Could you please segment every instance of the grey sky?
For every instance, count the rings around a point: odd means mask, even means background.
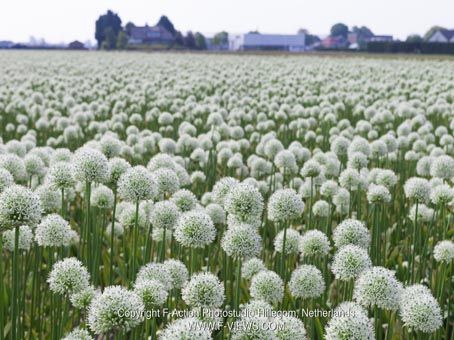
[[[403,39],[408,35],[414,33],[422,34],[434,24],[454,28],[454,0],[270,0],[112,0],[2,0],[0,4],[0,40],[9,39],[16,41],[28,41],[29,37],[45,38],[49,42],[66,42],[76,39],[83,41],[90,39],[94,42],[94,25],[96,18],[110,8],[119,14],[124,24],[130,20],[138,25],[154,24],[162,14],[166,14],[180,31],[192,30],[210,34],[223,30],[235,33],[239,33],[257,29],[265,33],[294,33],[300,28],[306,28],[317,34],[327,34],[332,24],[341,21],[350,26],[357,25],[367,25],[377,34],[392,34],[397,38]]]

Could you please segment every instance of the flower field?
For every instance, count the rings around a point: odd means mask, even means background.
[[[287,340],[452,339],[454,323],[454,64],[453,60],[349,57],[112,53],[80,52],[0,52],[0,339],[152,339],[169,340],[180,339]]]

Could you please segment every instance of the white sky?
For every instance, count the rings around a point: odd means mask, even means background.
[[[367,25],[375,34],[392,34],[396,38],[404,39],[408,35],[414,33],[422,34],[434,24],[454,28],[454,0],[229,0],[0,0],[0,40],[6,39],[23,42],[28,41],[30,36],[44,38],[51,43],[67,42],[77,39],[83,41],[90,40],[94,41],[94,28],[97,17],[110,9],[119,14],[124,25],[130,20],[138,25],[155,24],[162,14],[167,15],[178,29],[184,32],[188,30],[199,31],[208,35],[223,30],[234,33],[239,33],[257,29],[265,33],[294,33],[300,28],[306,28],[316,34],[327,34],[332,24],[341,21],[349,26],[358,25]]]

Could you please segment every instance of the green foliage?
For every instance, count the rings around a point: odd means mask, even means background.
[[[213,45],[220,46],[218,45],[223,45],[228,43],[228,33],[224,31],[217,33],[213,38]]]
[[[409,35],[406,40],[406,42],[413,43],[418,43],[423,42],[423,38],[419,35],[415,34],[413,35]]]
[[[204,50],[207,48],[206,44],[206,40],[204,36],[204,35],[197,31],[194,37],[195,41],[195,47],[200,50]]]
[[[167,16],[163,15],[164,16],[161,16],[157,24],[157,25],[162,27],[164,28],[174,36],[175,36],[176,32],[176,30],[173,24]]]
[[[126,48],[128,43],[128,39],[127,35],[125,31],[120,31],[117,38],[116,47],[118,49],[124,49]]]
[[[116,41],[118,33],[122,30],[121,21],[120,17],[115,13],[110,10],[108,10],[106,14],[100,16],[96,22],[95,27],[95,38],[98,43],[98,48],[106,46],[113,49],[116,45]],[[104,43],[106,39],[109,42]]]
[[[347,38],[349,31],[348,26],[342,23],[336,23],[331,27],[330,34],[332,37],[336,37],[340,36],[346,38]]]

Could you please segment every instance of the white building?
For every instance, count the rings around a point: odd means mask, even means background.
[[[250,33],[246,33],[248,34],[233,35],[229,37],[229,49],[233,51],[251,51],[255,50],[286,51],[295,52],[304,51],[305,47],[305,35],[304,33],[292,35],[270,34]]]
[[[449,42],[454,43],[454,30],[441,29],[437,29],[428,40],[428,42],[436,42],[447,43]]]

